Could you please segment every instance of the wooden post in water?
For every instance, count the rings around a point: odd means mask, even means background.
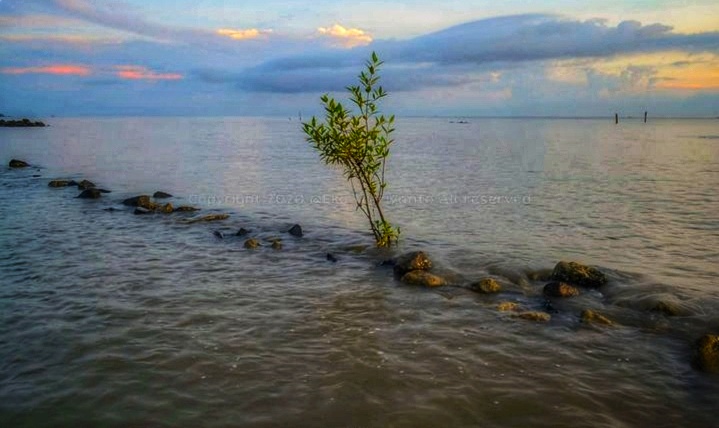
[[[646,110],[644,113],[644,123],[647,123],[647,117],[648,113]]]
[[[615,113],[615,124],[618,124],[619,122],[618,113]]]

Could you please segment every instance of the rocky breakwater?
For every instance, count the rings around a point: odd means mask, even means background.
[[[16,120],[7,119],[9,120],[0,119],[0,127],[44,127],[48,125],[40,121],[33,121],[27,118]]]

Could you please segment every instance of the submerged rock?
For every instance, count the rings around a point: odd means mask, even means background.
[[[220,231],[215,230],[214,232],[213,230],[213,235],[218,238],[220,239],[224,239],[224,234]]]
[[[497,293],[501,291],[501,287],[499,283],[495,279],[491,278],[485,278],[477,282],[470,284],[469,288],[474,291],[478,292],[482,294],[492,294]]]
[[[278,250],[282,249],[283,246],[281,240],[277,239],[273,239],[271,244],[271,248]]]
[[[180,206],[176,208],[175,207],[174,212],[192,212],[199,211],[200,209],[195,207],[189,206]]]
[[[94,188],[96,187],[95,183],[92,182],[88,180],[82,180],[81,182],[77,183],[77,185],[78,189],[83,190],[87,189]]]
[[[551,279],[552,273],[552,269],[541,269],[539,270],[531,271],[527,272],[527,278],[531,281],[547,281]]]
[[[254,249],[260,246],[261,245],[259,241],[253,238],[250,238],[244,242],[244,248],[249,249]]]
[[[609,319],[600,313],[590,309],[586,309],[582,311],[580,316],[583,323],[592,324],[600,324],[610,326],[614,325],[614,322]]]
[[[425,271],[431,269],[432,263],[428,256],[423,251],[415,251],[402,255],[396,259],[394,266],[394,274],[400,277],[411,271],[417,271],[415,270]]]
[[[607,280],[604,274],[596,268],[575,262],[560,261],[555,267],[550,278],[555,281],[559,281],[582,286],[596,288],[606,284]]]
[[[700,370],[712,373],[719,373],[719,335],[706,334],[699,339],[695,344],[695,348],[694,365]]]
[[[302,237],[303,235],[302,227],[298,224],[294,224],[288,231],[289,234],[296,237]]]
[[[30,166],[31,165],[26,162],[21,160],[16,159],[12,159],[9,163],[9,167],[12,168],[25,168]]]
[[[156,191],[152,196],[153,198],[157,199],[166,198],[170,198],[174,196],[170,194],[165,192],[160,191]]]
[[[579,289],[566,283],[562,282],[554,281],[556,282],[551,282],[545,285],[543,292],[544,295],[550,297],[571,297],[576,296],[580,294]]]
[[[150,197],[147,195],[141,195],[129,198],[122,201],[122,204],[127,206],[140,207],[153,211],[157,209],[158,205],[150,200]]]
[[[402,276],[400,281],[407,284],[424,286],[431,287],[436,287],[446,285],[447,283],[445,279],[433,274],[423,270],[414,270],[406,273]]]
[[[210,214],[205,216],[197,217],[186,220],[186,223],[190,224],[198,222],[204,222],[224,220],[228,218],[229,218],[229,214]]]
[[[667,316],[677,316],[682,315],[684,311],[682,307],[679,305],[669,301],[662,301],[657,302],[651,309],[651,311],[661,313]]]
[[[136,207],[133,213],[136,215],[143,215],[152,214],[153,212],[153,211],[143,207]]]
[[[515,317],[527,320],[539,322],[547,322],[551,320],[551,315],[545,312],[533,311],[528,311],[526,312],[522,312],[515,315]]]
[[[339,260],[333,255],[334,254],[328,253],[326,255],[326,260],[327,260],[333,263],[335,263]]]
[[[76,197],[80,198],[85,199],[97,199],[101,197],[102,193],[99,189],[91,188],[89,189],[84,190]]]
[[[48,183],[48,186],[53,188],[68,187],[72,181],[68,180],[53,180]]]
[[[251,231],[244,228],[240,228],[236,234],[236,236],[244,236],[250,233]]]

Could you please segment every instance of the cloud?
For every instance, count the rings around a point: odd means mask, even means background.
[[[348,48],[367,45],[371,43],[373,39],[370,35],[363,30],[356,28],[346,28],[338,24],[336,24],[330,27],[321,27],[317,29],[317,35],[328,37],[332,40],[333,45]]]
[[[178,80],[183,79],[184,75],[177,73],[159,73],[142,66],[132,65],[122,65],[120,66],[115,66],[115,75],[120,78],[126,80],[148,80],[152,81],[163,80]]]
[[[277,58],[245,70],[240,79],[245,89],[269,92],[311,92],[341,88],[352,82],[363,60],[374,50],[393,68],[386,81],[393,81],[392,73],[398,75],[396,82],[402,90],[423,89],[430,86],[463,85],[472,80],[471,73],[497,69],[511,68],[527,62],[538,63],[557,60],[610,58],[625,55],[673,50],[692,52],[719,51],[719,32],[686,35],[672,32],[671,27],[660,24],[643,25],[635,21],[624,21],[613,27],[603,20],[596,19],[583,21],[551,15],[532,14],[491,18],[460,25],[426,35],[403,41],[377,40],[366,46],[359,46],[349,50],[317,50],[313,53]],[[651,77],[630,69],[625,80],[639,79],[645,82]],[[581,76],[554,76],[558,79],[572,79],[578,82],[586,80]],[[332,29],[323,29],[329,34]]]
[[[89,76],[93,71],[87,66],[80,65],[58,64],[53,65],[26,67],[6,67],[0,69],[0,73],[12,75],[33,74],[40,74],[84,76]]]
[[[259,30],[255,28],[245,29],[239,29],[221,28],[216,31],[217,35],[228,37],[235,40],[242,40],[255,39],[270,34],[273,30]]]

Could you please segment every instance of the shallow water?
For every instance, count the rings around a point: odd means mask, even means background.
[[[717,278],[719,271],[719,123],[707,120],[656,120],[649,123],[590,120],[473,119],[466,125],[443,119],[409,118],[400,120],[390,170],[387,210],[403,232],[400,250],[373,250],[360,213],[356,213],[340,172],[324,167],[303,140],[297,120],[257,118],[114,118],[110,119],[53,119],[47,129],[0,129],[0,160],[24,159],[39,167],[21,171],[0,167],[0,401],[0,426],[545,426],[549,427],[716,426],[719,379],[691,368],[691,344],[701,333],[719,333]],[[528,271],[551,268],[563,258],[600,266],[611,280],[605,288],[552,304],[557,311],[548,324],[519,320],[494,308],[499,301],[516,301],[528,309],[545,310],[541,281],[528,280]],[[461,288],[425,290],[399,284],[379,262],[411,248],[427,250],[445,274],[462,283],[493,275],[505,288],[499,296],[483,296]],[[160,190],[173,194],[172,203],[202,206],[202,213],[230,212],[230,219],[215,223],[183,224],[186,214],[134,216],[119,203],[124,197]],[[87,178],[113,191],[97,201],[75,199],[77,189],[50,189],[46,182],[56,178]],[[578,313],[588,307],[602,311],[620,324],[612,328],[581,325]],[[256,251],[245,250],[234,232],[244,226],[265,244]],[[678,317],[651,310],[659,302],[668,302],[680,310]],[[298,240],[283,232],[296,222],[303,225],[306,235]],[[275,252],[265,240],[281,236],[285,248]],[[335,265],[324,258],[328,251],[339,257]],[[225,239],[213,237],[214,230],[224,231]]]

